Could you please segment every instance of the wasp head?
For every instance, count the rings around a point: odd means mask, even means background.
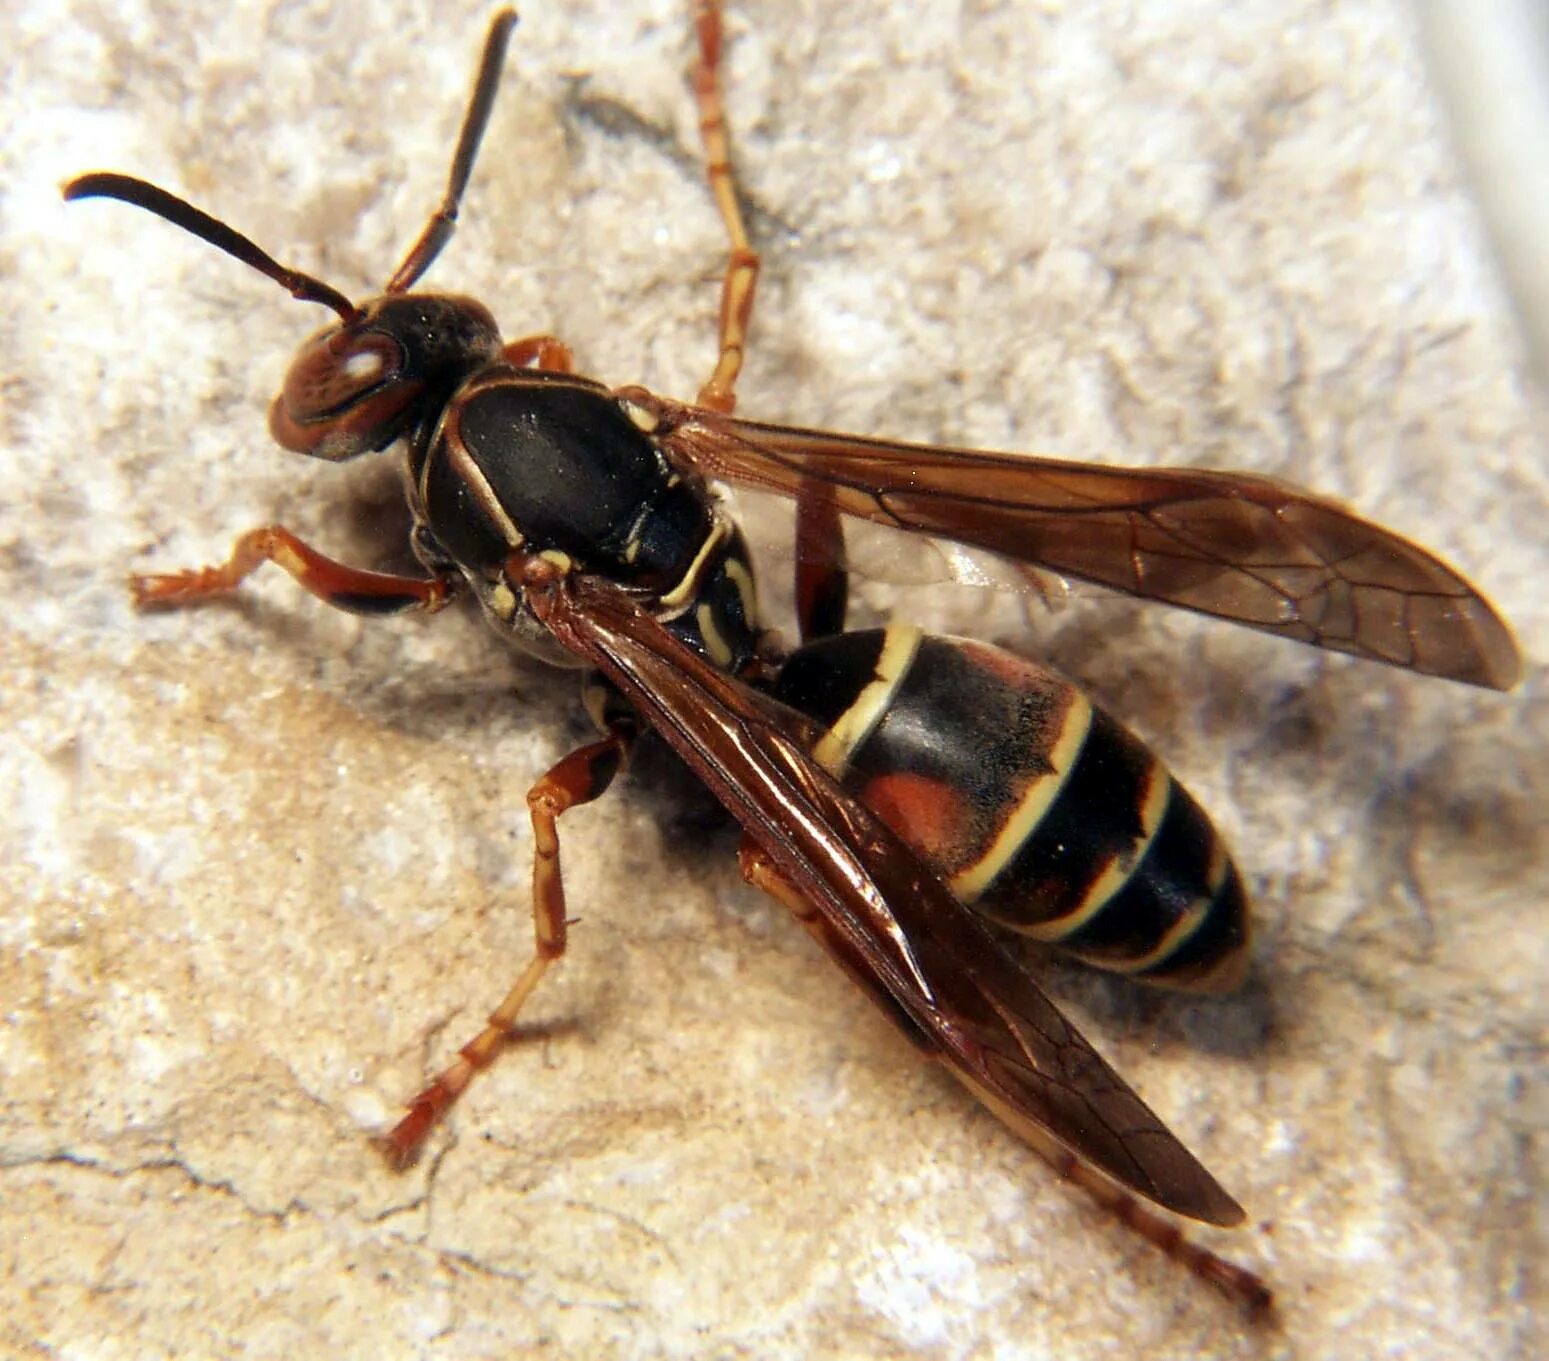
[[[312,336],[295,355],[269,416],[270,433],[283,448],[336,462],[383,448],[435,415],[461,381],[499,353],[500,337],[494,318],[482,304],[468,297],[431,294],[388,294],[367,302],[357,314]]]

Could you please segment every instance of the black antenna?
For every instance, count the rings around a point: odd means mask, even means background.
[[[360,310],[341,293],[309,275],[280,264],[247,237],[171,193],[136,177],[110,172],[93,172],[81,176],[64,185],[63,196],[66,201],[95,197],[115,199],[149,211],[196,236],[274,280],[299,300],[320,303],[335,311],[347,325],[360,317]]]
[[[492,21],[481,56],[478,75],[454,153],[445,198],[384,288],[387,294],[405,293],[429,268],[453,234],[460,204],[494,103],[509,37],[519,17],[513,8],[500,10]]]

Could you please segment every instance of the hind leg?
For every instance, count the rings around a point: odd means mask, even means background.
[[[567,920],[557,821],[567,810],[593,801],[606,791],[626,758],[636,732],[632,721],[618,716],[601,739],[568,754],[534,785],[527,796],[534,837],[533,909],[535,954],[477,1036],[461,1048],[456,1059],[409,1103],[408,1112],[380,1142],[382,1152],[393,1169],[404,1169],[418,1160],[427,1137],[478,1073],[489,1065],[512,1038],[521,1010],[547,971],[563,957],[567,941]]]

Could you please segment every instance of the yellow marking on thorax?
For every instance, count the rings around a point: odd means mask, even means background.
[[[971,904],[977,900],[1014,857],[1042,820],[1063,788],[1088,736],[1093,718],[1092,704],[1083,695],[1073,690],[1059,735],[1047,757],[1053,770],[1027,785],[1016,808],[1003,824],[995,839],[978,860],[955,875],[948,883],[958,900]]]
[[[1141,808],[1142,835],[1127,853],[1114,856],[1090,886],[1078,904],[1069,912],[1055,919],[1017,928],[1021,933],[1042,941],[1055,942],[1065,939],[1091,921],[1115,893],[1127,883],[1153,843],[1171,797],[1172,779],[1164,767],[1153,758],[1150,769],[1150,779]]]
[[[730,666],[734,658],[733,650],[718,628],[712,606],[708,603],[700,603],[696,610],[696,620],[710,660],[718,667],[725,669]]]
[[[628,399],[620,399],[619,404],[631,422],[643,433],[651,434],[660,426],[660,419],[656,413]]]
[[[851,704],[830,727],[813,749],[813,756],[831,775],[840,776],[852,752],[864,740],[885,712],[900,681],[911,665],[918,650],[922,636],[921,630],[914,625],[894,624],[887,627],[882,647],[873,671],[873,679],[864,686]]]
[[[465,446],[458,440],[450,440],[444,445],[449,464],[465,480],[481,510],[494,522],[509,548],[516,549],[523,545],[525,537],[511,518],[475,459],[469,454]],[[422,479],[428,484],[428,473],[431,461],[427,460],[425,473]]]
[[[744,619],[750,629],[757,629],[758,608],[756,584],[751,573],[743,562],[733,557],[728,557],[725,563],[725,571],[737,591],[743,611]]]
[[[490,609],[500,619],[509,621],[516,613],[518,602],[516,595],[503,580],[496,583],[490,590],[487,598]]]
[[[680,609],[688,603],[698,588],[699,580],[707,563],[727,537],[729,528],[726,522],[718,518],[680,582],[660,598],[660,605],[667,610]]]

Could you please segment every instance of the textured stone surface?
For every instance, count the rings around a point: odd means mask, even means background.
[[[940,1075],[923,1069],[779,910],[738,886],[730,832],[709,831],[690,783],[662,758],[567,826],[574,954],[531,1012],[549,1031],[478,1084],[424,1168],[391,1177],[364,1139],[475,1027],[528,953],[526,785],[584,731],[570,681],[513,663],[471,616],[372,624],[329,614],[271,573],[227,607],[136,618],[123,573],[216,559],[237,531],[274,519],[360,563],[389,563],[401,525],[388,461],[329,469],[272,451],[262,417],[290,350],[321,317],[230,261],[127,208],[58,204],[58,181],[92,166],[131,169],[187,193],[274,251],[359,296],[386,276],[438,192],[486,11],[480,6],[272,4],[15,4],[3,108],[1,623],[0,1351],[81,1356],[1309,1356],[1528,1357],[1541,1280],[1546,847],[1545,470],[1503,305],[1397,0],[1344,3],[790,3],[731,9],[731,117],[767,269],[743,395],[751,416],[1112,460],[1250,467],[1337,494],[1452,557],[1488,587],[1522,634],[1531,670],[1515,696],[1481,695],[1113,600],[1057,614],[932,592],[907,609],[1050,656],[1149,736],[1217,816],[1250,876],[1263,922],[1253,980],[1238,999],[1187,1003],[1051,966],[1049,988],[1246,1205],[1254,1227],[1206,1239],[1266,1272],[1282,1294],[1282,1331],[1255,1337],[1228,1306],[1091,1209]],[[461,234],[430,281],[487,297],[511,334],[557,329],[597,376],[690,396],[707,369],[722,237],[697,170],[684,7],[666,0],[529,5]]]

